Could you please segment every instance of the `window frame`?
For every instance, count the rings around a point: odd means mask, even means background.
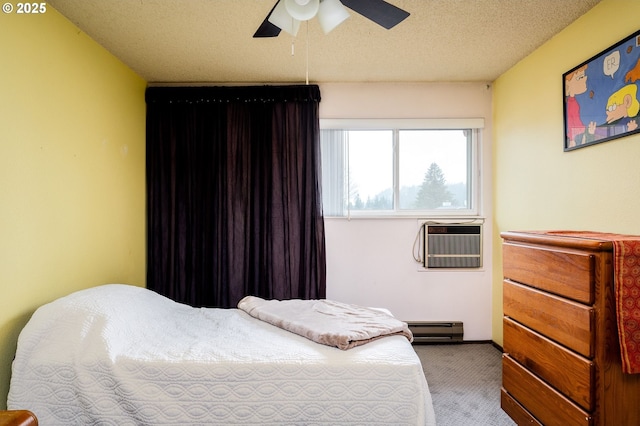
[[[481,161],[481,144],[482,136],[481,132],[484,127],[484,118],[410,119],[361,119],[326,119],[320,118],[320,130],[391,130],[393,141],[393,210],[353,210],[347,207],[341,215],[324,215],[330,218],[367,218],[452,218],[456,217],[473,218],[480,217],[481,210],[480,206],[482,186]],[[470,193],[471,208],[461,209],[434,209],[430,210],[404,209],[399,209],[399,150],[398,145],[399,133],[404,130],[471,130],[469,176],[468,189]]]

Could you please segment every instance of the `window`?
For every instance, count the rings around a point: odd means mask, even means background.
[[[481,119],[466,120],[321,120],[321,138],[324,216],[386,216],[390,215],[445,216],[478,215],[478,133],[483,124]]]

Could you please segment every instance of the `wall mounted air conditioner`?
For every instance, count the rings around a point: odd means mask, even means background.
[[[425,223],[423,227],[423,267],[429,269],[441,269],[478,268],[482,267],[482,224],[435,224]]]

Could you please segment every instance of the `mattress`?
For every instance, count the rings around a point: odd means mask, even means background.
[[[430,393],[420,361],[407,339],[402,336],[388,336],[345,351],[317,343],[254,318],[239,309],[195,308],[174,302],[147,289],[119,284],[109,284],[77,292],[38,308],[20,334],[8,397],[8,409],[31,409],[43,425],[297,425],[301,424],[436,425]]]

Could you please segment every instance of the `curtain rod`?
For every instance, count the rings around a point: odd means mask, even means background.
[[[268,103],[279,102],[319,102],[321,98],[319,85],[285,85],[275,86],[264,85],[260,86],[217,86],[161,87],[155,86],[146,88],[145,99],[147,103],[220,103],[241,102],[245,103],[252,102]]]

